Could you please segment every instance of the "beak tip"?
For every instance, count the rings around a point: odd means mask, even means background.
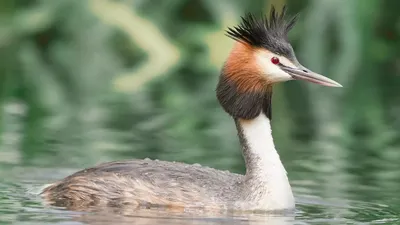
[[[344,87],[340,84],[336,84],[335,88],[336,87],[341,88]]]
[[[341,88],[344,87],[339,83],[335,82],[334,86],[332,87],[336,87]]]

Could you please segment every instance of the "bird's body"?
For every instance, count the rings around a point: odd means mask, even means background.
[[[45,188],[41,195],[51,204],[76,209],[80,209],[90,206],[132,206],[186,208],[249,210],[285,210],[294,208],[295,202],[286,172],[273,142],[271,127],[272,87],[274,83],[295,79],[301,79],[327,86],[340,86],[338,83],[308,70],[298,63],[291,46],[287,40],[287,33],[294,25],[295,17],[287,22],[283,18],[286,8],[280,16],[273,8],[269,20],[256,20],[250,15],[237,27],[228,31],[228,36],[237,41],[223,67],[216,91],[218,100],[222,107],[233,119],[236,125],[246,167],[246,173],[242,175],[200,166],[180,163],[150,160],[134,160],[105,163],[76,173]]]
[[[241,141],[245,141],[249,137],[248,144],[254,144],[253,148],[246,147],[244,155],[246,162],[253,164],[248,169],[246,175],[237,174],[198,165],[192,165],[176,162],[170,162],[148,159],[111,162],[98,165],[98,166],[80,171],[46,188],[44,194],[46,199],[56,205],[76,209],[85,208],[92,205],[105,206],[130,206],[137,207],[144,206],[182,208],[197,208],[219,210],[262,210],[266,208],[272,210],[289,209],[294,207],[294,200],[285,171],[272,142],[270,125],[268,118],[262,113],[258,118],[252,121],[238,121],[239,136]]]
[[[238,189],[243,176],[210,168],[176,162],[159,161],[145,159],[147,160],[134,160],[113,162],[102,164],[92,168],[78,172],[53,185],[46,191],[51,194],[45,197],[49,199],[58,199],[59,203],[64,204],[69,207],[80,207],[93,205],[114,206],[122,205],[139,206],[194,207],[222,207],[221,203],[234,201],[233,196],[226,193],[239,193]]]

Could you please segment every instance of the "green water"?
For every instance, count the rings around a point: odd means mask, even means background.
[[[368,179],[368,175],[359,175],[342,172],[337,172],[333,174],[310,170],[295,162],[287,162],[288,168],[297,201],[297,208],[294,215],[269,215],[257,214],[247,215],[205,216],[194,213],[188,215],[176,213],[170,213],[154,211],[132,212],[121,214],[92,213],[88,215],[44,206],[39,198],[35,195],[41,186],[47,182],[71,173],[74,169],[57,168],[57,163],[51,168],[30,167],[21,165],[1,164],[2,171],[0,177],[0,224],[73,224],[77,221],[83,224],[118,224],[131,222],[137,224],[148,221],[144,224],[399,224],[399,213],[400,199],[396,191],[397,184],[389,179],[381,179],[377,184],[364,185],[360,184],[359,179]],[[351,178],[347,181],[346,176]]]
[[[281,154],[296,196],[297,205],[295,213],[282,215],[252,214],[242,214],[210,215],[199,212],[173,213],[160,210],[122,211],[116,210],[109,212],[103,212],[81,213],[68,211],[64,209],[45,206],[37,194],[41,187],[45,184],[65,176],[83,167],[92,165],[92,161],[107,161],[113,159],[131,158],[136,156],[146,155],[153,158],[160,158],[174,160],[185,160],[185,149],[178,149],[174,152],[160,154],[149,151],[136,151],[132,148],[127,147],[120,151],[117,156],[111,152],[96,153],[94,157],[83,157],[75,163],[61,157],[51,153],[52,149],[45,149],[50,152],[27,158],[11,151],[12,141],[17,141],[14,133],[6,137],[10,143],[9,151],[3,151],[2,160],[0,164],[0,224],[399,224],[400,198],[398,194],[399,179],[391,170],[398,162],[388,160],[378,159],[373,155],[364,154],[359,156],[361,163],[348,164],[347,160],[336,156],[332,158],[327,156],[323,157],[316,153],[325,151],[311,145],[307,145],[281,149]],[[213,149],[204,149],[204,155],[193,156],[189,162],[199,162],[222,169],[227,169],[235,171],[243,171],[240,154],[237,154],[238,149],[234,147],[231,154],[227,154],[222,157]],[[59,150],[70,151],[71,159],[76,154],[86,155],[95,150],[76,143],[72,144],[62,143],[51,147]],[[341,152],[352,151],[348,150],[338,150],[337,155]],[[219,160],[209,160],[218,156]],[[339,159],[341,163],[334,161]]]

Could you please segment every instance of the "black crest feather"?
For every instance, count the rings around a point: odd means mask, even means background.
[[[257,19],[252,13],[247,13],[246,16],[242,17],[242,22],[237,26],[232,28],[228,28],[226,35],[231,38],[237,41],[244,42],[252,46],[257,47],[265,48],[277,54],[286,56],[290,58],[293,54],[293,50],[289,42],[287,37],[288,33],[293,27],[297,21],[298,15],[296,15],[289,20],[285,20],[285,16],[288,8],[284,6],[280,15],[276,10],[274,6],[272,6],[270,12],[269,19],[267,15],[263,18]]]

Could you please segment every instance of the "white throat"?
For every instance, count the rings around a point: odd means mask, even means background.
[[[243,148],[243,152],[246,163],[245,190],[244,192],[246,201],[252,201],[256,205],[253,207],[265,210],[277,210],[294,208],[294,199],[290,185],[288,180],[286,171],[275,148],[273,140],[270,121],[268,117],[262,113],[259,116],[251,120],[239,120],[237,121],[242,133],[241,136]]]

